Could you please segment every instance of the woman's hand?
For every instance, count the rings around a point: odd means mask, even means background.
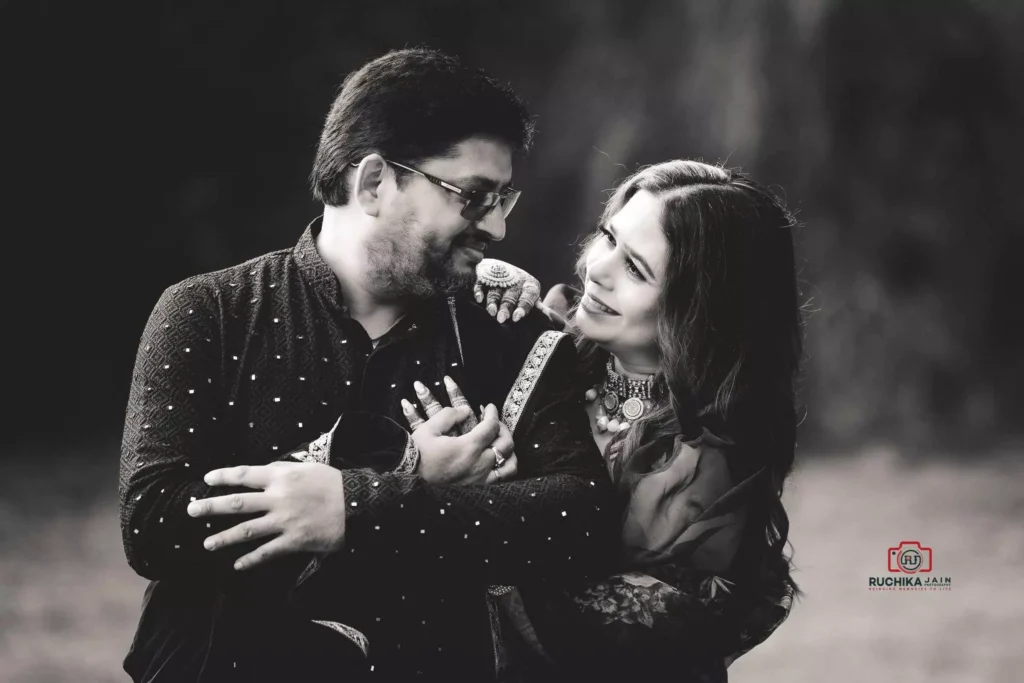
[[[409,422],[413,440],[420,454],[419,474],[427,481],[432,483],[489,484],[514,477],[518,469],[511,432],[498,418],[497,407],[490,405],[481,409],[481,416],[478,420],[458,386],[446,376],[445,383],[452,407],[443,408],[425,386],[417,381],[414,388],[424,408],[425,416],[411,403],[403,399],[402,403],[404,415]]]
[[[503,323],[511,317],[513,322],[517,322],[527,315],[537,304],[540,297],[541,287],[539,281],[529,273],[511,264],[496,259],[483,259],[476,269],[477,279],[474,288],[474,294],[477,302],[485,305],[489,315],[496,316],[498,323]]]

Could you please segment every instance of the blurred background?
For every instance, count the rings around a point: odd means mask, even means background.
[[[120,545],[116,497],[119,442],[134,355],[145,320],[162,289],[184,278],[293,244],[318,211],[306,183],[322,121],[345,74],[390,49],[424,44],[449,51],[515,85],[538,118],[537,146],[515,171],[523,196],[494,255],[519,264],[549,283],[568,279],[578,237],[594,225],[610,187],[640,165],[686,156],[743,168],[787,198],[799,219],[800,276],[809,312],[799,464],[786,495],[799,582],[807,594],[778,633],[729,669],[735,681],[1004,681],[1024,676],[1024,593],[1017,582],[1024,569],[1024,352],[1024,169],[1024,4],[998,1],[872,2],[868,0],[580,1],[284,2],[114,3],[0,0],[4,262],[4,427],[0,434],[0,681],[127,681],[119,666],[134,633],[145,583],[128,569]],[[868,593],[867,578],[886,574],[886,548],[908,539],[933,547],[935,574],[953,577],[949,593]]]

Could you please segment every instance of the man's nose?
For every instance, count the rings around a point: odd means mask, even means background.
[[[480,231],[485,233],[493,241],[500,241],[504,239],[506,232],[505,220],[499,205],[491,210],[482,220],[478,222],[477,227]]]

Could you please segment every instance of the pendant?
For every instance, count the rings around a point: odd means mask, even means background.
[[[606,410],[610,413],[615,413],[619,405],[619,396],[613,391],[608,391],[603,398],[603,404]]]
[[[622,407],[622,415],[628,420],[633,421],[642,416],[645,410],[645,407],[642,401],[636,397],[631,397],[625,401]]]

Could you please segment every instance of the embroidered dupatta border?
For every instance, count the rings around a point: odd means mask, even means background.
[[[563,338],[567,337],[566,333],[555,331],[545,331],[538,337],[518,375],[502,408],[502,420],[508,428],[514,434],[522,413],[538,383],[541,375],[558,344]]]
[[[501,413],[502,421],[514,435],[523,411],[528,403],[550,358],[561,340],[568,335],[557,331],[545,331],[538,337],[521,369],[503,406]],[[520,599],[514,586],[500,585],[491,585],[487,591],[487,603],[490,620],[495,670],[496,676],[501,678],[507,662],[499,615],[499,600],[511,600]]]

